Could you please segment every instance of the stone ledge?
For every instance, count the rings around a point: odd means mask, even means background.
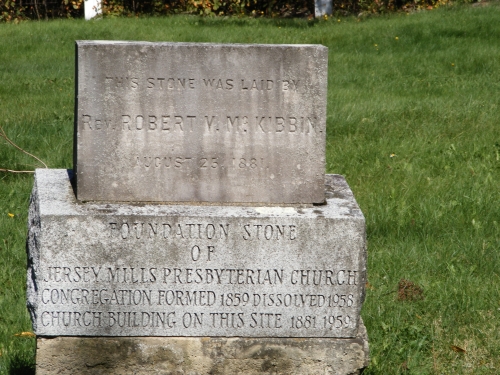
[[[242,375],[265,374],[300,375],[351,375],[360,374],[369,363],[368,340],[365,325],[360,321],[357,338],[347,339],[315,338],[252,338],[192,337],[188,338],[166,337],[61,337],[51,338],[37,337],[37,360],[36,371],[37,375],[53,374],[103,374],[118,375],[127,374],[210,375]]]
[[[356,336],[358,320],[364,298],[366,277],[365,220],[344,178],[335,174],[326,177],[327,204],[313,207],[218,207],[77,203],[66,170],[37,170],[29,216],[27,297],[34,331],[38,336],[179,337],[285,337],[352,338]],[[294,316],[315,316],[316,323],[306,329],[295,328]],[[228,293],[242,293],[248,300],[234,303]],[[201,249],[206,249],[201,259]],[[334,316],[336,324],[329,319]]]

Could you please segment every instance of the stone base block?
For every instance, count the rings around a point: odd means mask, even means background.
[[[365,294],[366,274],[365,220],[344,178],[337,175],[327,175],[325,183],[326,204],[317,206],[264,206],[145,205],[86,203],[76,201],[67,170],[36,170],[29,217],[27,297],[35,334],[39,336],[178,337],[252,337],[353,338],[357,335],[359,316]]]
[[[116,375],[121,374],[222,375],[277,374],[288,375],[349,375],[360,374],[369,362],[368,340],[364,324],[361,320],[357,337],[348,339],[318,338],[249,338],[235,337],[231,338],[195,337],[184,338],[176,337],[76,337],[37,338],[37,360],[36,371],[37,375],[53,374],[103,374]]]

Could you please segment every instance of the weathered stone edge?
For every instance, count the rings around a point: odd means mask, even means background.
[[[40,260],[40,251],[41,219],[39,207],[38,192],[36,177],[30,199],[28,218],[28,234],[26,242],[27,264],[27,292],[27,308],[30,314],[32,325],[35,332],[37,331],[37,318],[36,313],[38,310],[38,306],[37,297],[38,287],[36,283]]]
[[[367,331],[361,319],[356,338],[255,338],[235,337],[231,338],[219,337],[60,337],[51,338],[37,337],[37,374],[53,374],[56,370],[60,374],[101,374],[103,370],[108,374],[122,374],[129,373],[140,374],[155,373],[208,375],[213,374],[225,375],[234,373],[235,368],[242,369],[237,374],[313,374],[321,368],[325,374],[348,375],[360,374],[370,363]],[[165,372],[167,368],[172,372]]]

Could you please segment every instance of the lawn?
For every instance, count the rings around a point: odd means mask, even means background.
[[[500,4],[494,2],[480,7],[464,6],[444,7],[432,11],[363,18],[332,18],[320,21],[223,18],[203,18],[184,16],[157,18],[112,18],[93,21],[67,20],[0,25],[0,125],[13,142],[41,159],[51,168],[71,168],[74,94],[74,40],[85,39],[242,43],[318,43],[329,47],[329,73],[327,133],[327,172],[345,175],[366,218],[368,242],[368,277],[366,301],[362,313],[370,338],[371,362],[366,374],[499,374],[500,368],[500,132]],[[31,326],[25,303],[26,256],[25,251],[27,211],[33,180],[33,174],[0,172],[0,374],[32,373],[36,340],[28,334]],[[0,138],[0,168],[30,170],[43,165]],[[413,293],[404,294],[398,286],[405,284]]]

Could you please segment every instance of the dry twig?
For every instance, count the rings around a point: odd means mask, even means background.
[[[36,171],[29,170],[25,171],[19,170],[14,170],[2,168],[0,168],[0,172],[4,172],[17,173],[33,173]]]
[[[42,164],[43,164],[45,168],[49,168],[48,167],[42,160],[18,146],[11,140],[9,139],[1,125],[0,126],[0,136],[6,140],[6,141],[17,149],[26,154],[30,156],[38,161]],[[2,172],[21,173],[34,173],[34,171],[27,171],[13,170],[4,168],[0,168],[1,173]]]

